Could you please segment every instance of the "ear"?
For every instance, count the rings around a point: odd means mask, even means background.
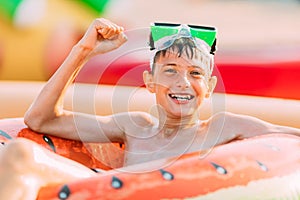
[[[208,85],[208,89],[207,93],[205,97],[208,98],[210,97],[214,90],[216,86],[217,82],[217,78],[216,76],[212,76],[209,80]]]
[[[154,88],[153,77],[152,73],[146,70],[146,71],[143,72],[143,79],[147,89],[152,93],[154,93]]]

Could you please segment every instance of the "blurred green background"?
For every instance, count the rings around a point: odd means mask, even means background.
[[[132,29],[146,27],[153,21],[162,21],[210,25],[218,27],[218,50],[219,60],[232,60],[248,57],[248,61],[254,53],[259,55],[262,51],[267,58],[276,59],[299,60],[300,37],[300,2],[295,0],[195,0],[153,0],[149,1],[133,0],[0,0],[0,80],[47,80],[62,62],[72,47],[80,38],[91,21],[97,17],[104,17],[122,25],[127,29]]]

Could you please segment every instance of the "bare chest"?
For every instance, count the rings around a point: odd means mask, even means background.
[[[145,137],[144,134],[143,137],[134,136],[136,137],[129,138],[126,150],[125,159],[125,165],[140,163],[163,158],[170,157],[179,156],[191,152],[210,149],[218,145],[230,142],[234,139],[231,135],[224,130],[204,128],[196,128],[198,129],[178,130],[168,133],[164,133],[160,131],[154,134],[149,132],[149,137]]]
[[[126,150],[125,159],[126,165],[139,163],[169,157],[178,156],[192,151],[201,149],[201,144],[204,138],[198,131],[177,131],[170,133],[166,133],[159,132],[149,137],[140,137],[142,138],[136,137],[131,138],[128,142]]]

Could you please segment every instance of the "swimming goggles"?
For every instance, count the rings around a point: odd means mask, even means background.
[[[210,49],[210,53],[213,54],[216,50],[216,32],[217,32],[215,27],[211,27],[194,25],[183,24],[161,23],[152,23],[150,27],[151,32],[150,39],[150,43],[149,43],[151,50],[157,50],[157,51],[169,48],[173,44],[175,40],[183,37],[188,38],[192,38],[195,44],[199,49],[203,45]]]

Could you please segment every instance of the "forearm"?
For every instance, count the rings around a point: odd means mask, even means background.
[[[239,138],[247,138],[259,135],[268,134],[279,133],[290,134],[300,136],[300,129],[299,129],[292,127],[284,126],[271,123],[251,116],[231,114],[230,120],[230,124],[235,125],[232,127],[233,131],[236,127],[238,127],[236,131],[235,132],[240,134]]]
[[[24,119],[26,124],[32,129],[36,131],[42,130],[46,133],[53,133],[57,130],[61,130],[63,126],[65,130],[61,132],[72,132],[69,134],[74,134],[76,127],[75,129],[73,118],[73,112],[68,112],[63,110],[63,101],[65,92],[67,88],[73,81],[80,70],[90,57],[111,51],[121,46],[126,41],[126,37],[123,32],[124,29],[105,19],[101,18],[102,19],[96,19],[89,27],[85,34],[78,43],[73,48],[68,56],[61,66],[49,80],[44,87],[25,115]]]
[[[274,132],[278,133],[282,133],[295,135],[300,137],[300,129],[292,127],[285,126],[281,126],[277,125],[279,126],[275,126],[275,130]]]
[[[86,61],[91,50],[83,47],[79,45],[75,45],[68,56],[64,62],[61,66],[49,80],[43,88],[29,109],[26,113],[24,119],[26,124],[33,129],[38,129],[39,126],[46,121],[51,120],[58,116],[62,114],[63,110],[63,100],[65,92],[67,88],[73,81],[76,76]]]

